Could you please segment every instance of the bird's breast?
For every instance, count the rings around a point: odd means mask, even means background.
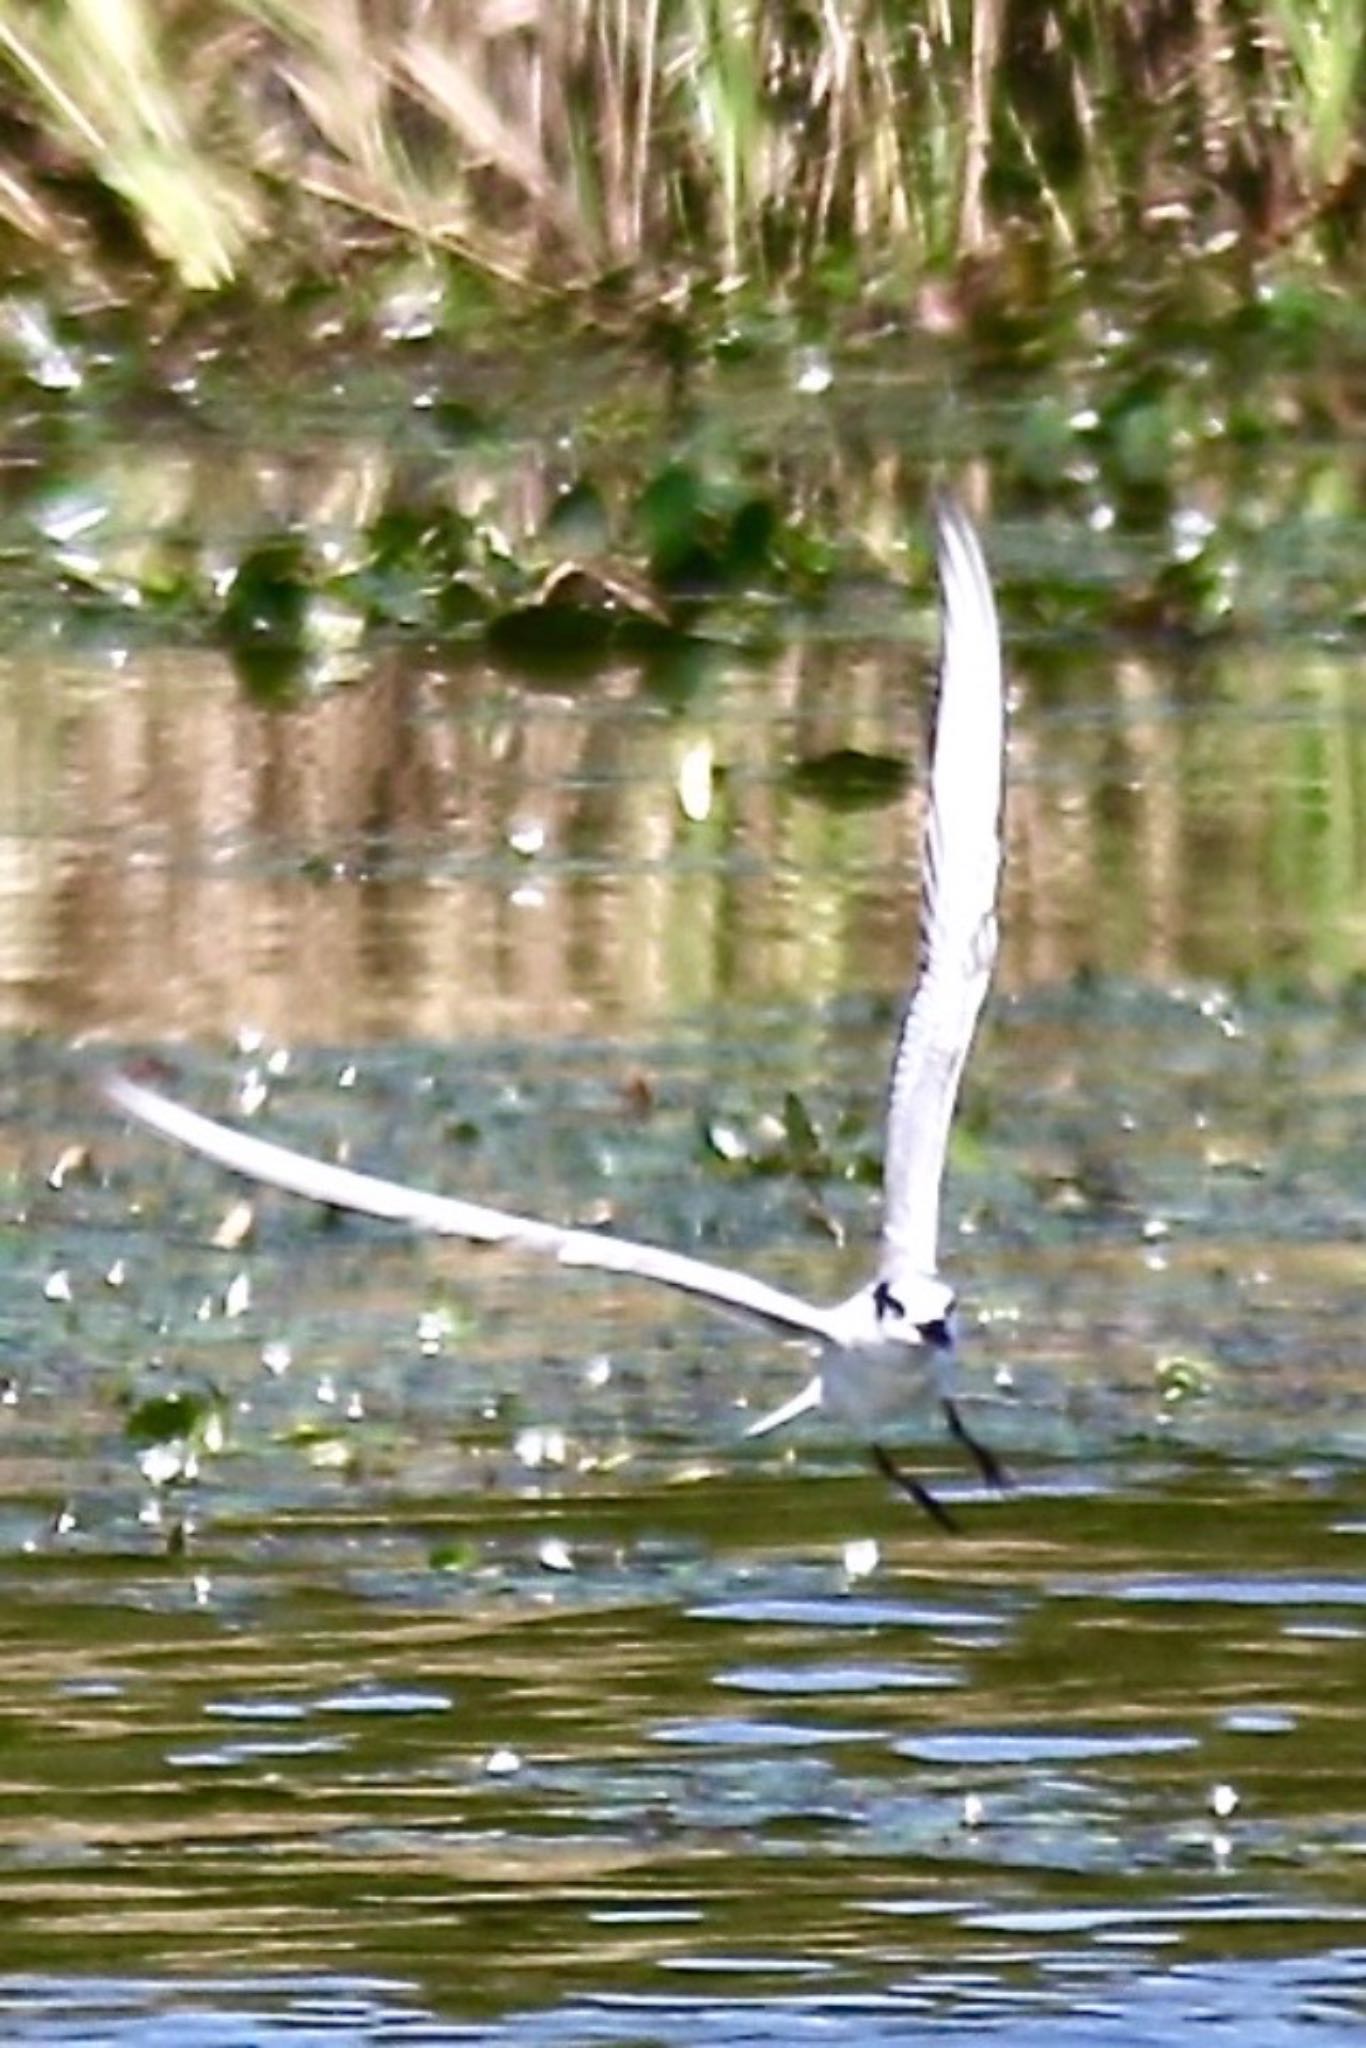
[[[848,1343],[824,1352],[822,1362],[823,1407],[832,1420],[854,1432],[869,1435],[908,1418],[939,1394],[935,1359],[926,1347],[875,1337],[865,1341]]]

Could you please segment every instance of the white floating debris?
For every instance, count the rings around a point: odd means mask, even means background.
[[[973,1791],[964,1796],[961,1815],[961,1825],[970,1830],[980,1828],[986,1822],[986,1806],[981,1796]]]
[[[346,1471],[351,1469],[354,1463],[354,1452],[352,1447],[335,1435],[312,1441],[307,1450],[308,1463],[315,1469],[322,1471]]]
[[[877,1568],[880,1561],[880,1548],[875,1538],[851,1540],[844,1545],[842,1557],[843,1569],[847,1579],[854,1581],[870,1576]]]
[[[239,1249],[251,1234],[254,1227],[255,1217],[254,1203],[243,1196],[232,1203],[215,1229],[210,1240],[215,1249],[232,1250]]]
[[[717,1157],[728,1163],[735,1163],[748,1159],[751,1150],[744,1137],[731,1126],[714,1121],[708,1128],[707,1135],[710,1144]]]
[[[484,1762],[485,1775],[496,1777],[512,1776],[522,1768],[522,1760],[519,1754],[509,1747],[500,1747],[491,1752]]]
[[[142,1503],[138,1511],[137,1520],[140,1525],[149,1528],[160,1528],[163,1519],[160,1501],[153,1496]]]
[[[417,1339],[420,1352],[426,1357],[439,1353],[451,1331],[451,1319],[446,1309],[426,1310],[419,1317],[417,1327]]]
[[[801,396],[816,396],[825,394],[833,385],[834,373],[830,359],[824,350],[808,346],[797,353],[794,389]]]
[[[545,848],[547,837],[546,827],[541,820],[529,819],[512,824],[507,833],[507,842],[512,851],[524,858],[530,859],[541,853]]]
[[[45,1300],[54,1303],[71,1303],[73,1296],[69,1274],[66,1269],[57,1269],[50,1274],[44,1283],[43,1292]]]
[[[997,1391],[1004,1393],[1013,1393],[1015,1389],[1015,1382],[1012,1368],[1005,1362],[996,1367],[993,1377],[993,1383]]]
[[[235,1045],[238,1055],[245,1058],[254,1057],[262,1048],[265,1042],[265,1034],[263,1030],[254,1025],[244,1023],[239,1026],[235,1035]]]
[[[711,813],[714,787],[714,752],[711,740],[704,737],[694,741],[687,746],[680,760],[676,777],[676,792],[680,808],[685,818],[692,823],[704,823]]]
[[[105,1284],[112,1289],[119,1289],[125,1285],[127,1277],[126,1262],[121,1258],[117,1258],[104,1275]]]
[[[355,1086],[358,1076],[357,1067],[353,1064],[348,1064],[341,1069],[337,1078],[337,1086],[341,1089],[350,1089]]]
[[[353,1421],[364,1420],[365,1412],[362,1396],[359,1391],[353,1391],[348,1397],[345,1408],[346,1419]]]
[[[250,1276],[244,1271],[235,1275],[225,1291],[223,1299],[223,1314],[229,1320],[238,1318],[245,1313],[250,1306],[252,1294]]]
[[[270,1054],[266,1061],[267,1072],[274,1078],[282,1078],[288,1070],[291,1059],[290,1049],[285,1046],[277,1046]]]
[[[1208,1804],[1211,1814],[1218,1820],[1228,1820],[1240,1807],[1240,1798],[1236,1789],[1228,1782],[1219,1782],[1211,1788],[1208,1797]]]
[[[588,1362],[584,1371],[584,1382],[589,1389],[598,1390],[607,1385],[612,1376],[612,1362],[606,1354],[599,1354]]]
[[[540,887],[530,884],[523,884],[512,891],[509,900],[512,906],[517,909],[539,909],[544,907],[546,900],[545,893]]]
[[[202,1607],[208,1604],[212,1596],[212,1581],[209,1574],[201,1572],[194,1575],[191,1581],[193,1595],[196,1605]]]
[[[274,1377],[280,1377],[288,1370],[292,1362],[292,1350],[290,1345],[282,1340],[271,1340],[263,1346],[260,1354],[262,1367]]]
[[[89,1162],[89,1148],[82,1144],[73,1144],[63,1149],[47,1176],[47,1184],[53,1191],[61,1191],[72,1175],[85,1169]]]
[[[63,1506],[54,1517],[53,1524],[53,1533],[57,1535],[66,1535],[71,1533],[77,1528],[77,1519],[73,1510],[68,1506]]]
[[[543,1569],[556,1573],[572,1573],[575,1569],[574,1561],[567,1545],[559,1538],[551,1537],[543,1540],[538,1549],[538,1561]]]
[[[336,1383],[330,1374],[324,1374],[319,1377],[315,1390],[315,1398],[321,1405],[335,1405],[338,1399]]]
[[[237,1102],[240,1113],[245,1117],[251,1117],[257,1114],[268,1098],[269,1092],[268,1084],[258,1068],[250,1068],[239,1083]]]
[[[514,1443],[514,1454],[523,1465],[534,1470],[546,1465],[562,1466],[566,1463],[567,1453],[566,1439],[563,1430],[557,1427],[530,1426],[520,1431]]]
[[[162,1487],[179,1478],[193,1479],[197,1474],[197,1460],[182,1440],[174,1439],[147,1447],[138,1456],[138,1467],[145,1481],[155,1487]]]
[[[1146,1218],[1142,1226],[1142,1235],[1145,1241],[1153,1243],[1165,1240],[1170,1234],[1170,1226],[1164,1219],[1158,1216]]]

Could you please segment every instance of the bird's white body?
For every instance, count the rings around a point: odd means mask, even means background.
[[[753,1438],[767,1435],[817,1406],[847,1433],[869,1442],[904,1419],[915,1393],[942,1399],[951,1397],[951,1343],[936,1345],[906,1338],[878,1305],[875,1284],[869,1284],[825,1312],[826,1327],[819,1340],[819,1369],[793,1399],[751,1425],[746,1433]],[[942,1324],[947,1329],[953,1308],[952,1290],[939,1278],[925,1277],[914,1288],[906,1319],[914,1329]]]
[[[764,1435],[819,1405],[833,1420],[871,1443],[880,1465],[941,1520],[947,1519],[927,1491],[892,1466],[875,1439],[925,1393],[941,1398],[952,1432],[972,1452],[987,1478],[1001,1478],[994,1459],[966,1433],[952,1400],[953,1291],[936,1273],[941,1179],[959,1079],[994,963],[1003,776],[1004,702],[995,604],[979,543],[964,513],[947,500],[937,508],[936,533],[943,613],[940,677],[924,829],[919,971],[898,1034],[889,1086],[881,1253],[874,1279],[845,1300],[824,1308],[734,1270],[654,1246],[543,1222],[362,1173],[303,1154],[200,1115],[119,1073],[106,1078],[103,1090],[111,1103],[145,1126],[241,1175],[313,1200],[440,1234],[523,1249],[559,1262],[657,1282],[782,1335],[812,1341],[818,1352],[817,1373],[793,1399],[754,1425],[749,1434]]]

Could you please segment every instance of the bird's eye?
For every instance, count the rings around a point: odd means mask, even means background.
[[[874,1289],[873,1298],[876,1310],[880,1319],[888,1318],[905,1319],[905,1308],[901,1301],[894,1295],[888,1282],[883,1280],[878,1282]]]
[[[946,1350],[952,1348],[954,1341],[953,1312],[951,1308],[945,1316],[932,1319],[917,1326],[921,1339],[930,1347],[937,1350]]]

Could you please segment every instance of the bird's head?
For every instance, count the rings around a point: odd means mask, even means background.
[[[951,1287],[933,1275],[881,1276],[872,1287],[872,1302],[879,1335],[887,1341],[928,1348],[935,1353],[950,1354],[956,1342],[956,1301]]]

